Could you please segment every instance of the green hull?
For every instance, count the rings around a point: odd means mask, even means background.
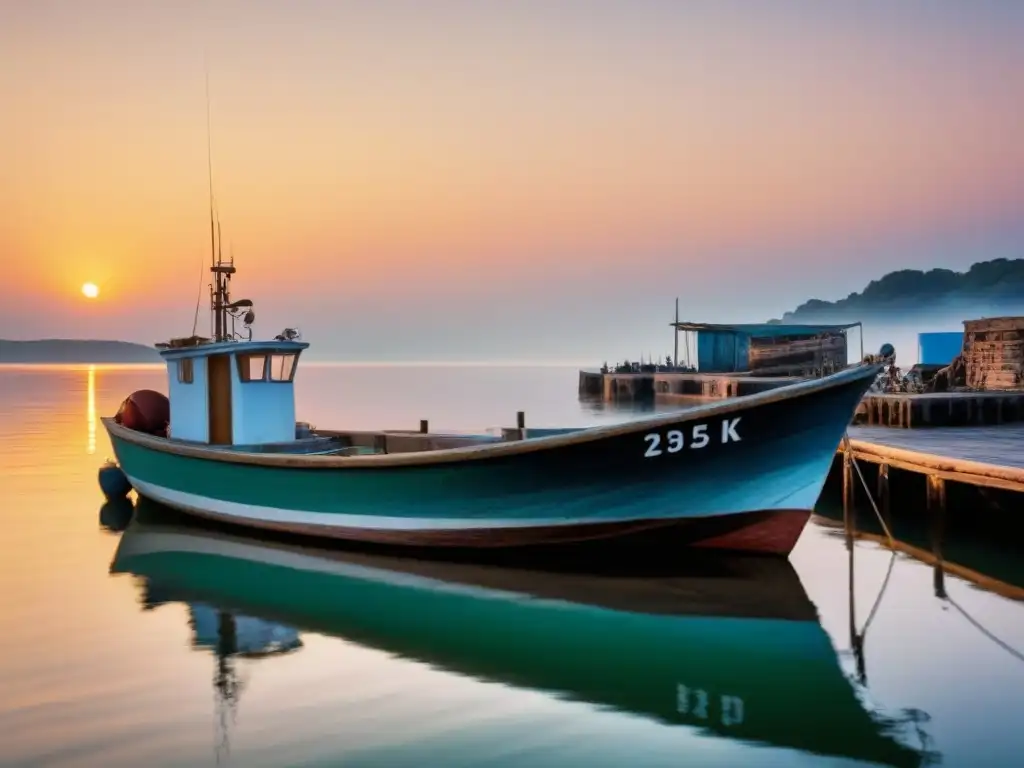
[[[187,444],[139,433],[104,420],[121,467],[138,493],[181,510],[259,527],[385,543],[494,547],[615,537],[657,527],[680,529],[680,544],[787,555],[797,541],[825,482],[836,450],[856,406],[876,371],[867,365],[818,381],[803,382],[766,393],[626,423],[509,442],[482,443],[441,450],[410,450],[367,456],[293,455]]]
[[[173,601],[202,604],[356,642],[463,674],[651,717],[667,724],[693,726],[725,738],[747,740],[824,755],[840,755],[896,766],[918,766],[921,757],[889,734],[897,725],[866,713],[792,567],[786,561],[760,558],[713,559],[665,570],[655,577],[603,576],[425,561],[263,542],[158,519],[132,522],[124,533],[110,570],[144,577],[148,604]]]

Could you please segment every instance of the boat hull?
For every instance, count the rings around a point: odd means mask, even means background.
[[[684,545],[785,555],[793,548],[820,494],[839,443],[857,405],[875,374],[866,367],[790,388],[621,425],[533,439],[461,449],[373,456],[278,456],[180,445],[169,440],[132,432],[105,419],[119,463],[138,493],[177,509],[215,519],[288,532],[391,544],[464,547],[507,547],[643,535],[671,535]]]

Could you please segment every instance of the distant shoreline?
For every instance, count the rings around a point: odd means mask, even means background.
[[[46,339],[24,341],[0,340],[0,367],[28,367],[98,365],[123,366],[164,366],[164,361],[155,347],[130,342],[106,340]],[[301,367],[402,368],[560,368],[576,370],[583,368],[596,368],[592,360],[367,360],[324,359],[303,355]]]
[[[59,364],[147,364],[160,363],[162,359],[155,347],[130,342],[105,340],[48,339],[21,341],[0,339],[0,364],[38,365]]]

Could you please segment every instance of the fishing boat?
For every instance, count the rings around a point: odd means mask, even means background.
[[[857,405],[879,371],[878,365],[863,362],[822,378],[797,382],[774,390],[622,423],[578,429],[507,429],[500,435],[463,435],[397,430],[365,431],[314,430],[296,421],[294,383],[301,355],[309,346],[293,328],[266,340],[252,340],[253,302],[230,299],[229,286],[236,264],[221,257],[211,257],[212,338],[191,336],[156,345],[167,365],[168,395],[147,389],[130,394],[115,416],[102,418],[127,488],[180,510],[246,525],[306,534],[385,543],[442,546],[500,547],[546,544],[631,535],[670,527],[679,544],[787,555],[799,538],[828,474],[836,450]]]
[[[707,553],[680,559],[669,548],[638,552],[645,569],[608,567],[608,560],[581,555],[569,566],[559,557],[507,561],[499,566],[473,559],[405,558],[365,548],[313,547],[231,532],[231,528],[194,521],[140,498],[136,515],[123,533],[110,566],[111,573],[137,576],[143,608],[183,602],[195,618],[193,647],[231,656],[259,650],[300,653],[302,632],[338,638],[468,678],[544,692],[556,697],[651,719],[664,725],[696,728],[701,735],[893,766],[921,766],[922,753],[912,711],[886,714],[863,703],[863,692],[843,669],[798,576],[788,560]]]
[[[881,368],[867,361],[819,379],[802,381],[770,391],[614,425],[578,429],[504,430],[501,435],[460,435],[391,430],[369,431],[314,430],[296,420],[294,383],[301,354],[309,347],[298,330],[289,327],[271,339],[253,340],[253,301],[230,299],[230,282],[237,271],[233,255],[223,258],[210,173],[210,337],[197,336],[198,302],[191,335],[156,344],[167,366],[168,394],[145,389],[130,394],[115,416],[103,418],[118,464],[100,468],[99,481],[108,498],[124,497],[131,490],[183,511],[244,525],[321,536],[386,543],[453,547],[513,547],[670,532],[683,545],[787,555],[799,537],[823,486],[838,445],[859,402]]]

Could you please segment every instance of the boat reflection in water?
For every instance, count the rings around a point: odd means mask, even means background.
[[[222,661],[251,646],[286,651],[300,644],[296,628],[342,638],[460,674],[646,716],[666,724],[691,726],[722,737],[895,766],[920,766],[926,761],[907,716],[883,717],[864,710],[856,684],[846,676],[793,567],[785,559],[748,557],[687,557],[685,567],[645,550],[645,573],[607,574],[610,558],[600,564],[601,576],[585,572],[587,564],[563,554],[556,565],[534,561],[530,567],[412,559],[363,550],[315,549],[278,540],[272,542],[196,524],[144,499],[120,540],[110,571],[142,577],[148,606],[175,600],[191,605],[198,644],[213,648]],[[221,696],[233,696],[230,686],[220,685]]]

